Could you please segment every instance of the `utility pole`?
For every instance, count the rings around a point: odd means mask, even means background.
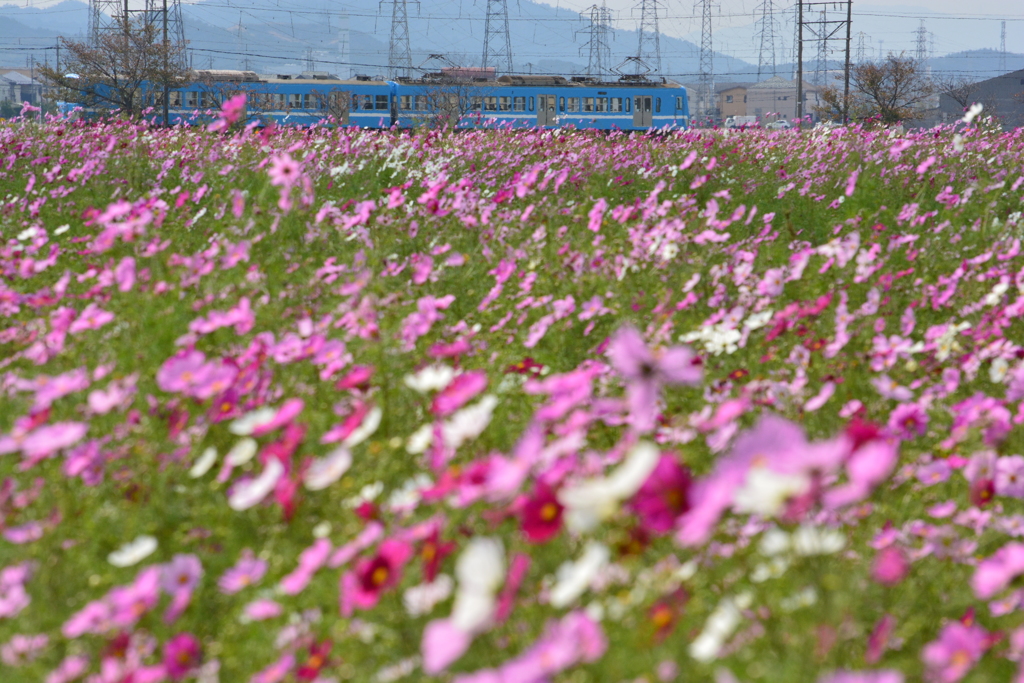
[[[655,72],[662,72],[660,45],[660,35],[658,21],[659,0],[640,0],[639,8],[640,12],[640,21],[638,29],[638,42],[637,57],[652,67]]]
[[[1007,69],[1006,54],[1006,22],[1004,19],[1001,23],[1000,59],[1000,69],[1001,73],[1006,73]]]
[[[776,24],[774,16],[774,0],[763,0],[757,11],[759,15],[758,23],[759,27],[759,55],[757,80],[760,81],[763,75],[770,73],[771,77],[776,75],[776,49],[775,45],[776,37]]]
[[[846,35],[845,42],[844,69],[844,88],[843,111],[843,121],[844,125],[849,123],[850,74],[851,70],[850,52],[851,48],[852,12],[852,0],[847,5]]]
[[[803,0],[797,0],[797,74],[796,78],[797,82],[797,100],[796,111],[798,122],[798,129],[802,129],[803,125],[803,33],[804,24],[803,17],[804,4]]]
[[[407,78],[411,76],[412,63],[408,22],[408,13],[407,0],[386,0],[392,3],[392,18],[389,44],[388,63],[389,78],[395,79],[401,77]]]
[[[163,124],[166,128],[170,125],[169,114],[169,84],[167,76],[169,69],[169,52],[168,29],[168,9],[167,0],[162,0],[163,17],[162,26],[162,42],[164,54],[163,64],[164,68],[163,89]]]
[[[509,28],[507,0],[486,0],[485,29],[483,45],[482,67],[486,68],[492,66],[499,70],[503,68],[508,73],[512,73],[512,53]]]
[[[712,0],[697,0],[701,6],[702,23],[699,68],[699,80],[701,115],[706,117],[712,114],[714,109],[714,78],[712,28],[711,16],[712,10]]]

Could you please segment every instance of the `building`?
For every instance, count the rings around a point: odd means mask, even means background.
[[[11,102],[17,104],[28,102],[35,106],[41,106],[44,86],[43,84],[18,70],[5,70],[0,67],[0,102]]]
[[[746,90],[746,115],[760,116],[763,120],[784,119],[792,119],[797,117],[797,81],[785,79],[779,76],[773,77],[750,86]],[[804,81],[803,87],[804,105],[803,112],[805,116],[815,116],[814,109],[818,103],[818,87]]]
[[[716,86],[716,94],[718,102],[718,110],[722,119],[732,116],[744,116],[748,115],[747,108],[747,89],[752,83],[723,83]]]
[[[971,94],[971,101],[983,104],[985,114],[993,116],[1007,129],[1024,127],[1024,70],[1017,70],[993,78],[978,82],[975,89]],[[940,94],[939,99],[937,123],[950,123],[962,118],[964,111],[962,106],[947,94]]]

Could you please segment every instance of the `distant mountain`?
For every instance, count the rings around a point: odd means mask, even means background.
[[[195,68],[247,68],[263,72],[295,73],[309,67],[346,76],[357,73],[380,74],[386,70],[391,19],[389,5],[373,0],[356,0],[343,10],[325,0],[298,0],[284,8],[273,0],[257,0],[240,5],[227,0],[209,0],[182,6],[186,34]],[[515,72],[581,74],[586,71],[585,37],[577,32],[585,26],[578,13],[526,0],[510,8],[510,32]],[[0,38],[5,48],[0,59],[10,65],[19,65],[34,56],[37,61],[52,61],[57,36],[82,37],[88,30],[88,4],[67,0],[45,9],[7,5],[0,7]],[[414,67],[440,52],[461,65],[479,65],[482,51],[483,15],[479,6],[467,6],[465,10],[440,17],[410,9],[409,26]],[[694,80],[699,69],[699,50],[692,42],[662,35],[663,72],[680,80]],[[616,30],[610,45],[614,64],[635,53],[637,32]],[[716,68],[735,74],[749,74],[752,65],[724,54],[715,54]],[[742,75],[719,80],[743,80]]]

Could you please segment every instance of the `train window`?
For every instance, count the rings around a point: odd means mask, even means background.
[[[386,110],[389,108],[388,95],[375,95],[376,104],[375,108],[378,110]]]
[[[568,112],[578,112],[580,107],[580,102],[579,98],[568,98]]]
[[[612,97],[608,99],[609,103],[609,107],[608,110],[611,112],[622,112],[623,108],[623,101],[621,97]]]
[[[343,110],[347,109],[348,99],[346,93],[336,92],[332,92],[329,96],[331,107],[336,110]],[[325,108],[327,103],[321,99],[320,106],[321,109]]]
[[[286,95],[282,93],[277,93],[273,95],[274,109],[284,109],[286,101]]]
[[[625,98],[625,111],[630,113],[631,109],[631,99],[632,98],[629,97]]]
[[[373,99],[371,95],[364,95],[361,99],[361,109],[366,110],[373,110]]]
[[[655,111],[656,113],[660,113],[661,109],[661,98],[655,98]]]
[[[401,95],[400,98],[400,110],[412,110],[413,97],[409,95]]]
[[[598,97],[595,101],[595,112],[605,112],[607,109],[607,98],[603,97]]]
[[[583,99],[583,112],[593,113],[594,109],[594,98],[588,97]]]
[[[676,102],[675,107],[677,111],[682,109],[682,98],[680,97],[676,97],[675,100]]]
[[[505,96],[499,97],[499,111],[510,111],[511,107],[511,97]]]
[[[178,92],[169,92],[169,106],[177,107],[181,107],[182,98],[182,94],[179,90]]]
[[[481,111],[483,98],[479,96],[472,96],[470,99],[470,110],[475,111]]]
[[[297,109],[302,107],[302,97],[301,93],[292,93],[288,95],[288,107]]]
[[[315,109],[317,105],[316,104],[316,98],[309,93],[304,93],[302,100],[302,109]]]
[[[529,111],[534,111],[534,97],[531,96],[529,99]]]
[[[497,97],[489,96],[484,98],[485,111],[497,111]]]
[[[424,111],[428,109],[428,99],[426,95],[415,95],[415,109],[417,110]]]
[[[186,94],[186,108],[194,109],[198,107],[198,94],[194,91],[187,91]]]
[[[521,96],[517,96],[513,98],[513,111],[525,111],[526,108],[525,97]]]

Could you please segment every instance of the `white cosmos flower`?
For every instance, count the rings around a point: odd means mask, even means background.
[[[409,588],[403,593],[403,603],[410,616],[417,617],[425,615],[431,612],[436,604],[445,600],[450,596],[454,587],[454,582],[451,577],[445,574],[438,574],[433,582],[420,584]]]
[[[757,313],[753,314],[746,319],[743,323],[744,327],[752,331],[763,327],[769,323],[773,316],[773,310],[767,309]]]
[[[240,436],[248,436],[252,434],[255,429],[261,425],[269,422],[276,414],[276,410],[270,407],[262,407],[239,418],[231,422],[228,428],[232,434]]]
[[[252,437],[247,437],[238,441],[229,451],[225,457],[226,462],[233,466],[240,466],[250,461],[256,454],[258,450],[258,443]]]
[[[577,561],[564,563],[559,569],[557,575],[557,582],[551,590],[549,596],[549,603],[556,608],[566,607],[574,602],[585,592],[602,568],[608,563],[610,556],[610,551],[605,545],[592,541],[586,547],[583,554]]]
[[[439,391],[444,389],[453,379],[455,375],[454,369],[448,366],[442,365],[431,365],[422,369],[414,375],[408,375],[404,378],[404,382],[408,387],[421,394],[425,394],[431,391]]]
[[[261,474],[256,478],[236,486],[228,501],[230,507],[238,512],[252,507],[262,501],[274,488],[284,472],[284,466],[276,458],[270,460]]]
[[[217,458],[217,449],[212,446],[205,449],[189,471],[190,478],[199,478],[206,474],[213,466],[216,462]]]
[[[807,525],[802,525],[792,534],[792,543],[794,552],[798,555],[807,556],[833,554],[843,549],[846,544],[846,536],[839,531],[822,527]]]
[[[462,444],[477,438],[489,424],[492,418],[494,409],[498,404],[498,399],[494,396],[489,394],[482,397],[480,401],[457,412],[442,426],[442,432],[445,444],[450,448],[455,449],[459,448]]]
[[[1007,359],[1000,357],[993,360],[989,370],[989,377],[991,381],[998,384],[1003,381],[1008,371],[1009,365]]]
[[[982,112],[984,106],[980,103],[973,103],[961,119],[962,122],[969,124]]]
[[[476,632],[485,626],[493,615],[496,605],[495,593],[504,580],[505,570],[504,549],[500,540],[488,537],[475,537],[467,545],[456,562],[455,572],[458,580],[458,587],[450,619],[452,624],[462,631],[468,633]]]
[[[623,463],[607,476],[590,479],[563,487],[558,494],[559,502],[566,508],[565,519],[567,525],[572,531],[583,532],[591,530],[600,522],[614,514],[622,501],[632,496],[643,484],[656,466],[659,456],[658,448],[648,442],[640,442],[631,449]]]
[[[305,473],[303,478],[306,488],[314,491],[324,489],[338,481],[341,477],[350,467],[352,463],[352,455],[348,448],[342,446],[335,449],[325,456],[314,460]]]
[[[119,549],[109,554],[107,559],[109,563],[117,567],[128,567],[136,564],[146,557],[153,553],[158,548],[158,542],[153,536],[145,535],[140,535],[134,540],[121,546]]]
[[[807,477],[796,474],[779,474],[764,466],[755,466],[749,470],[744,485],[734,494],[733,507],[738,512],[754,513],[766,517],[773,516],[781,512],[788,500],[805,492],[810,484]]]
[[[689,646],[689,652],[692,657],[700,662],[707,663],[716,659],[726,641],[740,624],[742,616],[741,610],[750,604],[750,596],[748,592],[734,597],[727,597],[721,600],[709,617],[702,632]]]
[[[429,423],[423,425],[407,439],[406,446],[407,452],[414,455],[423,453],[431,445],[433,438],[433,425]]]
[[[350,449],[363,442],[376,431],[380,424],[382,416],[382,411],[380,407],[375,406],[365,415],[363,420],[359,426],[347,437],[342,441],[342,446]]]

